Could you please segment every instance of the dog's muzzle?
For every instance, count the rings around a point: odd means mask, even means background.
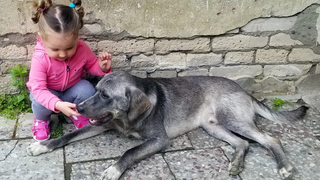
[[[98,126],[106,123],[113,119],[113,117],[112,113],[108,113],[107,115],[100,118],[91,118],[89,119],[89,123],[92,125]]]

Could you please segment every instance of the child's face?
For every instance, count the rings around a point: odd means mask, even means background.
[[[46,34],[45,38],[42,38],[43,43],[46,51],[49,57],[53,58],[60,61],[64,61],[68,58],[74,55],[76,51],[77,45],[78,36],[70,34],[61,34],[63,35],[56,33],[49,33],[47,34]]]

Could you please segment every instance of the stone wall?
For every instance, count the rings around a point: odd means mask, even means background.
[[[174,1],[168,0],[157,1],[139,0],[113,1],[84,0],[83,5],[86,11],[85,24],[81,32],[81,38],[87,42],[94,52],[107,51],[113,55],[113,70],[129,70],[132,74],[142,77],[170,77],[195,75],[206,76],[224,76],[235,80],[252,93],[296,93],[300,90],[308,89],[318,78],[320,55],[320,49],[318,44],[320,40],[320,3],[315,0],[298,0],[284,1],[272,0],[268,1],[258,0],[237,0],[229,1],[207,0]],[[11,77],[8,70],[18,64],[30,65],[37,29],[30,20],[31,12],[31,0],[21,0],[17,1],[3,0],[4,6],[0,7],[0,42],[0,93],[13,93],[17,91],[11,87]],[[55,0],[56,3],[68,4],[68,0]]]

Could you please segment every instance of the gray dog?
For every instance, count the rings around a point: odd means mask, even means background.
[[[229,166],[229,174],[238,175],[244,169],[244,158],[249,146],[249,142],[232,133],[235,133],[259,143],[271,151],[276,159],[280,176],[285,179],[291,177],[293,168],[286,158],[280,141],[265,134],[257,128],[254,122],[256,114],[273,121],[288,122],[302,119],[305,115],[308,107],[303,106],[293,111],[277,112],[270,109],[242,89],[237,83],[222,77],[188,77],[166,78],[139,78],[124,72],[114,72],[103,77],[96,87],[96,94],[79,104],[77,108],[80,113],[90,118],[90,125],[84,127],[58,138],[31,144],[27,149],[28,154],[33,156],[48,152],[72,142],[90,137],[111,129],[115,129],[126,135],[144,139],[144,143],[126,151],[118,161],[103,172],[101,179],[106,180],[118,180],[125,170],[134,163],[160,151],[169,145],[171,139],[188,132],[196,128],[201,127],[212,136],[227,142],[236,150]]]

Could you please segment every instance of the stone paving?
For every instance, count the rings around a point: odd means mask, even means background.
[[[137,145],[143,141],[126,137],[116,132],[111,131],[89,139],[73,143],[49,153],[34,157],[28,156],[25,148],[34,141],[31,136],[32,113],[21,115],[18,120],[8,120],[0,117],[0,180],[96,180],[105,169],[112,164],[128,149]],[[173,140],[171,144],[167,149],[141,161],[128,169],[120,179],[125,180],[207,180],[276,180],[280,179],[274,159],[267,150],[256,143],[252,142],[246,158],[244,171],[239,176],[230,176],[227,171],[229,161],[234,151],[228,144],[209,136],[201,129],[197,129]],[[294,107],[287,105],[282,109],[292,109],[302,103],[301,99],[308,104],[311,108],[306,118],[302,121],[291,124],[278,124],[261,118],[257,119],[257,126],[270,135],[279,138],[290,161],[295,166],[296,172],[293,179],[298,180],[311,180],[320,179],[320,142],[318,138],[320,134],[320,105],[317,100],[320,96],[295,96],[279,97],[294,102]],[[63,124],[64,133],[74,130],[73,124]],[[270,105],[270,97],[265,102]]]

